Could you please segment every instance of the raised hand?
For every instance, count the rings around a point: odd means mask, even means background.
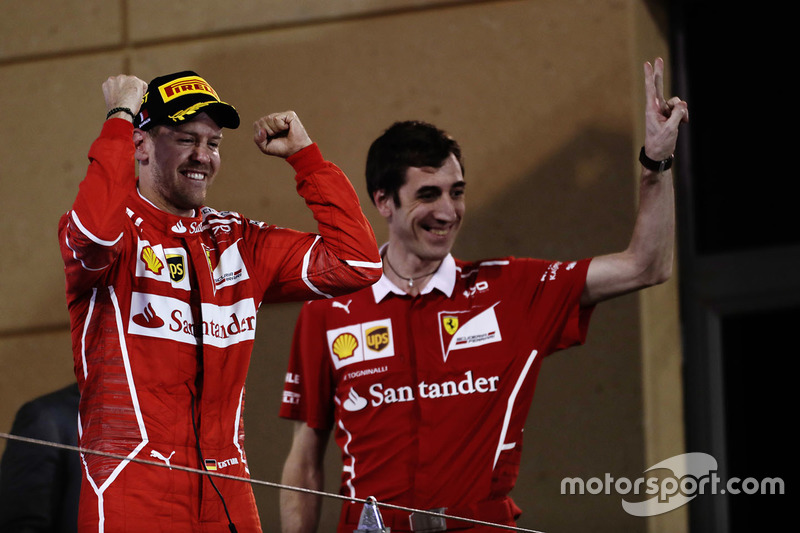
[[[666,159],[673,154],[676,145],[679,125],[689,120],[688,105],[677,96],[667,100],[664,96],[663,84],[664,63],[661,58],[657,58],[652,65],[647,61],[644,65],[646,98],[645,119],[645,153],[649,158],[657,161]]]
[[[257,120],[254,124],[254,142],[264,154],[285,158],[312,144],[311,140],[304,127],[294,111],[285,111],[268,115]]]
[[[144,95],[146,93],[148,84],[136,76],[124,75],[111,76],[103,83],[102,88],[107,108],[109,110],[120,107],[130,109],[134,115],[138,112]],[[129,115],[127,118],[132,119]]]

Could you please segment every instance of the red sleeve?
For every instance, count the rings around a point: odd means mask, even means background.
[[[301,310],[295,329],[287,373],[284,386],[283,397],[279,413],[280,417],[295,420],[304,421],[311,427],[317,429],[332,429],[334,421],[334,384],[325,339],[325,330],[321,313],[314,310],[320,306],[313,303],[306,303]]]
[[[124,207],[126,199],[135,188],[136,184],[132,124],[124,119],[112,119],[105,122],[99,136],[92,145],[89,152],[89,166],[71,210],[62,216],[59,226],[59,239],[70,287],[83,286],[101,274],[114,260],[119,252],[126,216]]]
[[[547,350],[548,353],[584,343],[589,329],[589,320],[595,307],[581,307],[580,302],[586,282],[586,274],[589,269],[590,258],[579,261],[566,262],[556,261],[550,262],[539,280],[539,290],[535,293],[540,304],[536,308],[548,310],[546,314],[543,313],[536,318],[542,326],[553,330],[550,340],[553,344],[552,348]]]
[[[573,263],[561,264],[569,278],[567,282],[570,288],[567,292],[568,317],[558,345],[557,349],[564,349],[576,345],[581,345],[585,343],[588,332],[589,322],[595,306],[583,307],[579,304],[585,285],[587,272],[591,259],[586,259]],[[568,271],[569,265],[574,265]]]
[[[372,228],[362,211],[358,197],[346,175],[335,165],[324,160],[317,146],[313,144],[286,159],[296,171],[297,191],[304,199],[318,224],[318,235],[277,228],[272,231],[268,242],[264,241],[263,246],[256,245],[253,251],[255,263],[270,270],[264,276],[271,281],[263,299],[270,301],[282,301],[329,297],[348,293],[369,286],[381,277],[381,260]]]
[[[518,295],[529,294],[528,299],[519,303],[524,306],[528,322],[537,324],[537,329],[548,333],[541,338],[547,345],[540,348],[546,354],[585,343],[593,307],[581,307],[580,300],[585,284],[590,259],[569,262],[551,261],[536,259],[519,259],[514,262],[522,267],[514,276],[513,286]]]

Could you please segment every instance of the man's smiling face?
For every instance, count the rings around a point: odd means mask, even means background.
[[[399,205],[390,197],[383,197],[379,209],[387,219],[391,242],[403,246],[405,252],[415,255],[422,261],[437,261],[443,259],[451,250],[457,236],[465,210],[464,192],[465,183],[459,162],[452,153],[440,168],[428,167],[411,167],[407,169],[405,182],[398,191]]]
[[[195,209],[203,205],[209,188],[213,182],[220,166],[220,157],[219,148],[222,138],[221,129],[208,115],[201,113],[191,121],[177,126],[161,126],[151,133],[141,136],[141,142],[137,142],[136,156],[140,163],[140,190],[143,196],[163,210],[177,215],[188,216],[192,215]]]

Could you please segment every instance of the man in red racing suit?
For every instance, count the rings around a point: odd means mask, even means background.
[[[82,395],[79,412],[80,446],[114,456],[82,453],[83,478],[79,522],[80,531],[261,531],[251,484],[174,469],[177,465],[248,478],[248,468],[243,443],[244,385],[255,335],[256,313],[262,303],[328,297],[365,287],[380,277],[380,259],[371,227],[363,215],[355,192],[342,170],[324,160],[293,112],[271,115],[257,122],[256,142],[266,154],[286,157],[296,172],[297,189],[317,219],[320,235],[300,232],[250,220],[235,212],[221,212],[199,204],[190,210],[174,201],[171,188],[153,195],[152,183],[171,177],[175,186],[194,187],[213,178],[221,127],[238,127],[238,117],[197,74],[186,72],[155,79],[149,86],[131,75],[111,78],[103,85],[110,114],[89,153],[90,165],[71,210],[60,219],[59,238],[65,266],[67,300],[70,314],[75,371]],[[164,88],[178,81],[191,89],[175,101],[168,101]],[[165,146],[171,155],[189,153],[172,174],[165,171]],[[155,134],[143,130],[146,123],[165,125]],[[163,467],[133,462],[133,458],[163,463]],[[181,117],[177,123],[166,120],[167,111]],[[134,158],[140,162],[139,180],[135,174]]]

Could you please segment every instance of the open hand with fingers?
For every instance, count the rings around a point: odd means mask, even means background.
[[[666,99],[664,95],[664,63],[661,58],[657,58],[652,65],[649,61],[644,64],[646,100],[645,117],[645,153],[648,158],[657,161],[668,159],[674,152],[677,140],[679,124],[689,121],[688,105],[677,96]]]

